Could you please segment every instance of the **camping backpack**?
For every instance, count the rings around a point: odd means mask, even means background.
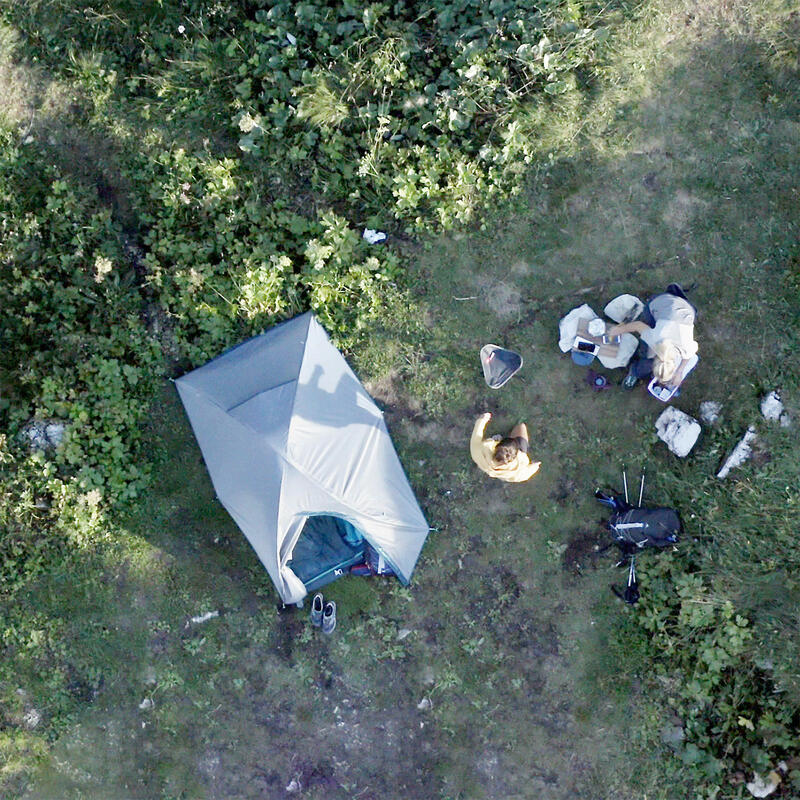
[[[612,586],[615,593],[628,604],[635,604],[639,598],[639,592],[635,569],[635,556],[638,552],[647,548],[661,549],[676,544],[681,530],[681,522],[677,512],[673,508],[661,507],[646,507],[641,505],[644,488],[644,473],[642,473],[638,505],[634,506],[629,502],[627,477],[623,469],[624,494],[610,494],[599,489],[595,490],[595,498],[614,511],[606,524],[613,537],[613,542],[605,548],[616,545],[623,555],[617,566],[629,565],[627,584],[623,592]]]

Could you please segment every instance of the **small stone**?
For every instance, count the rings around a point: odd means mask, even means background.
[[[761,401],[760,407],[762,415],[768,420],[779,420],[784,410],[783,404],[777,391],[770,391]]]
[[[397,637],[398,641],[401,641],[408,637],[412,633],[411,629],[403,628],[398,631]]]
[[[195,624],[201,624],[219,616],[219,610],[214,610],[197,616],[191,617],[191,622]]]
[[[383,232],[368,228],[363,231],[362,237],[370,244],[375,244],[383,241],[387,239],[387,234]]]
[[[710,426],[715,424],[718,421],[720,413],[722,409],[722,404],[716,401],[705,401],[700,404],[699,412],[702,422]]]
[[[746,784],[746,787],[753,797],[762,798],[769,796],[776,790],[781,781],[781,777],[779,773],[772,769],[765,778],[755,773],[753,781]]]
[[[31,707],[23,716],[23,722],[27,730],[34,730],[39,724],[41,720],[41,715],[39,711]]]
[[[685,457],[691,450],[699,437],[701,430],[701,426],[695,419],[674,407],[670,406],[663,411],[656,421],[655,425],[659,438],[666,443],[670,451],[679,457]]]
[[[430,699],[424,696],[417,705],[418,710],[423,711],[427,711],[432,709],[432,703]]]
[[[292,794],[300,792],[302,787],[298,779],[294,778],[289,783],[285,788],[285,792]]]
[[[683,727],[679,725],[671,725],[663,728],[661,732],[661,740],[664,744],[676,746],[683,742],[685,735]]]
[[[65,431],[65,425],[62,423],[48,423],[45,428],[45,436],[50,446],[57,447],[61,444]]]
[[[144,711],[152,709],[154,705],[153,701],[149,698],[144,698],[139,705],[139,709]]]

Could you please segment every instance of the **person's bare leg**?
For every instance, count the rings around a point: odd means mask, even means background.
[[[523,437],[527,442],[529,440],[528,431],[525,423],[516,424],[509,434],[509,438]]]

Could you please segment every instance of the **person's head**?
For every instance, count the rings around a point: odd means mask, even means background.
[[[661,341],[653,348],[655,352],[652,369],[653,375],[659,383],[663,384],[668,382],[673,376],[679,367],[681,360],[680,353],[675,345],[668,341]]]
[[[518,443],[515,439],[506,437],[500,440],[497,445],[494,452],[493,457],[494,462],[499,466],[507,464],[515,460],[519,449]]]

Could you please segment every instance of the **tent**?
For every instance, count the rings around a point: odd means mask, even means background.
[[[392,444],[382,414],[311,312],[287,321],[223,353],[215,359],[176,380],[177,389],[197,439],[218,498],[246,536],[269,573],[284,603],[299,603],[306,594],[347,572],[350,565],[364,561],[365,549],[371,546],[403,583],[408,583],[429,529]]]

